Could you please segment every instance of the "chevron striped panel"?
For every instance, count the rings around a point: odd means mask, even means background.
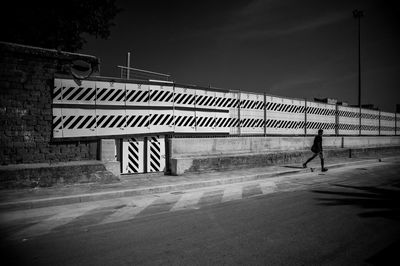
[[[215,112],[200,111],[196,110],[196,118],[195,122],[196,126],[196,132],[205,132],[203,133],[215,132],[215,116],[216,118]]]
[[[307,102],[306,113],[307,111],[307,121],[306,125],[307,129],[307,134],[315,134],[319,129],[323,129],[325,134],[335,134],[335,127],[336,119],[335,115],[336,111],[336,106],[330,104],[311,102]]]
[[[115,110],[101,109],[97,109],[96,112],[97,122],[96,120],[97,131],[97,135],[100,136],[113,135],[117,135],[126,134],[125,128],[126,126],[126,115],[125,110]]]
[[[228,112],[222,113],[224,112],[219,112],[215,113],[215,122],[214,124],[215,128],[215,132],[222,133],[229,133],[230,131],[230,124],[231,120]]]
[[[144,143],[143,138],[135,137],[131,137],[133,138],[125,139],[124,138],[123,142],[122,173],[127,174],[144,173]]]
[[[240,134],[264,134],[264,128],[263,124],[264,118],[264,95],[251,93],[245,93],[241,92],[240,95]]]
[[[266,96],[266,104],[265,106],[267,114],[266,129],[267,134],[284,134],[282,135],[291,134],[304,134],[305,117],[304,113],[305,109],[305,101],[292,99],[287,99],[278,97],[270,96]]]
[[[231,108],[237,108],[239,104],[238,98],[238,94],[236,93],[226,92],[228,93],[222,92],[215,92],[214,109],[228,110]],[[197,105],[197,97],[196,99],[196,107]]]
[[[62,108],[62,119],[63,137],[69,137],[92,136],[96,136],[96,111],[93,109],[86,109],[66,108]],[[57,122],[61,120],[57,120]]]
[[[338,105],[338,134],[343,135],[358,135],[359,133],[359,108],[343,106]]]
[[[121,105],[121,106],[125,105],[125,84],[121,83],[105,82],[96,82],[96,88],[97,92],[96,97],[96,105]]]
[[[195,118],[195,111],[188,111],[174,110],[174,131],[183,133],[190,132],[195,132],[196,126],[195,128],[196,123]]]
[[[155,172],[164,171],[165,165],[165,152],[164,145],[165,147],[164,139],[157,135],[158,136],[151,136],[147,138],[147,145],[148,149],[147,154],[148,154],[147,167],[148,172]]]
[[[381,112],[381,128],[380,126],[381,131],[381,135],[394,135],[395,133],[395,114],[393,113],[385,112]]]
[[[150,113],[149,122],[150,132],[158,133],[161,132],[173,132],[174,130],[174,121],[173,110],[152,110]]]
[[[232,98],[232,104],[229,108],[229,116],[230,120],[229,124],[230,130],[229,134],[235,135],[239,134],[239,123],[240,125],[239,116],[239,112],[238,108],[239,104],[239,99],[240,93],[238,92],[234,92],[230,93],[230,98]]]
[[[150,132],[150,125],[149,121],[150,115],[149,110],[126,110],[126,126],[124,132],[124,134],[146,134]]]
[[[196,90],[187,88],[179,87],[174,87],[174,96],[173,100],[175,108],[176,107],[185,107],[194,108],[195,106],[195,91]]]
[[[135,84],[127,83],[126,86],[126,106],[144,106],[148,107],[149,105],[149,85],[141,84]]]
[[[361,134],[364,135],[378,135],[379,133],[379,111],[375,110],[372,110],[362,109],[361,118]]]
[[[264,95],[260,94],[248,93],[244,93],[242,92],[240,96],[240,106],[241,110],[249,109],[256,110],[263,110],[264,108]]]
[[[53,103],[74,104],[78,104],[93,105],[95,104],[96,94],[95,82],[91,81],[79,81],[79,85],[75,80],[64,79],[62,80],[55,80],[55,84],[61,83],[61,91],[57,88],[53,95]]]
[[[197,89],[195,92],[195,104],[196,108],[207,109],[221,109],[216,107],[216,92],[212,91],[202,90]],[[221,101],[218,102],[221,104]]]
[[[174,91],[172,86],[160,86],[150,85],[150,95],[149,100],[150,106],[163,106],[172,107],[174,103],[173,101],[174,99]]]

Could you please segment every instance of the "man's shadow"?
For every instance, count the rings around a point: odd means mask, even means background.
[[[301,166],[294,166],[286,165],[288,166],[283,166],[287,168],[298,169],[305,169]]]

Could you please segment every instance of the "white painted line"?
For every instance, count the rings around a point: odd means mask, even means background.
[[[124,207],[118,210],[112,214],[110,215],[99,224],[102,224],[117,222],[124,221],[128,220],[133,219],[141,212],[155,201],[159,199],[159,197],[155,197],[154,195],[147,195],[149,196],[139,197],[141,198],[130,199],[126,207]]]
[[[182,196],[171,209],[170,211],[175,211],[185,209],[197,209],[198,207],[197,205],[200,199],[203,195],[205,191],[203,190],[201,191],[185,192],[187,193],[182,195]]]
[[[241,183],[240,185],[234,186],[230,186],[225,189],[223,197],[221,202],[225,202],[230,201],[242,199],[242,196],[243,186]]]
[[[265,181],[263,182],[259,182],[259,184],[261,188],[263,194],[268,194],[273,193],[276,189],[276,182],[272,181]]]

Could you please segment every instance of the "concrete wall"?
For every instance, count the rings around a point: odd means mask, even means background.
[[[0,165],[34,163],[47,163],[77,160],[88,160],[97,159],[98,140],[70,141],[57,142],[52,139],[52,94],[55,74],[70,74],[71,63],[75,60],[84,60],[98,67],[99,61],[96,57],[68,53],[52,50],[0,42],[0,161]]]
[[[283,137],[274,136],[270,137],[239,137],[217,138],[175,138],[171,139],[171,157],[188,156],[204,156],[211,155],[234,154],[257,153],[261,153],[277,151],[286,151],[309,150],[313,142],[314,137]],[[387,146],[400,146],[400,136],[377,136],[371,137],[367,136],[357,137],[339,137],[327,136],[323,138],[323,147],[328,148],[372,147]]]
[[[369,136],[357,137],[353,136],[355,137],[343,137],[344,139],[344,147],[348,148],[355,147],[372,147],[393,146],[400,146],[400,136]]]
[[[310,148],[313,142],[314,137],[244,137],[222,138],[180,138],[170,139],[170,152],[169,169],[172,175],[179,175],[188,172],[192,172],[235,169],[250,167],[262,167],[268,165],[273,165],[287,163],[299,163],[304,161],[310,154]],[[381,155],[386,152],[395,153],[399,150],[400,144],[400,136],[388,136],[370,137],[366,136],[356,137],[335,137],[327,136],[323,138],[324,153],[328,157],[337,157],[344,158],[354,156],[361,156],[374,154]]]

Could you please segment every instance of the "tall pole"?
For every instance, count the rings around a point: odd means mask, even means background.
[[[355,9],[354,11],[353,9],[353,17],[358,20],[358,97],[359,115],[359,135],[361,135],[361,17],[363,17],[363,11]]]
[[[129,81],[130,72],[130,68],[129,70],[130,66],[130,52],[128,52],[127,55],[127,78]]]

